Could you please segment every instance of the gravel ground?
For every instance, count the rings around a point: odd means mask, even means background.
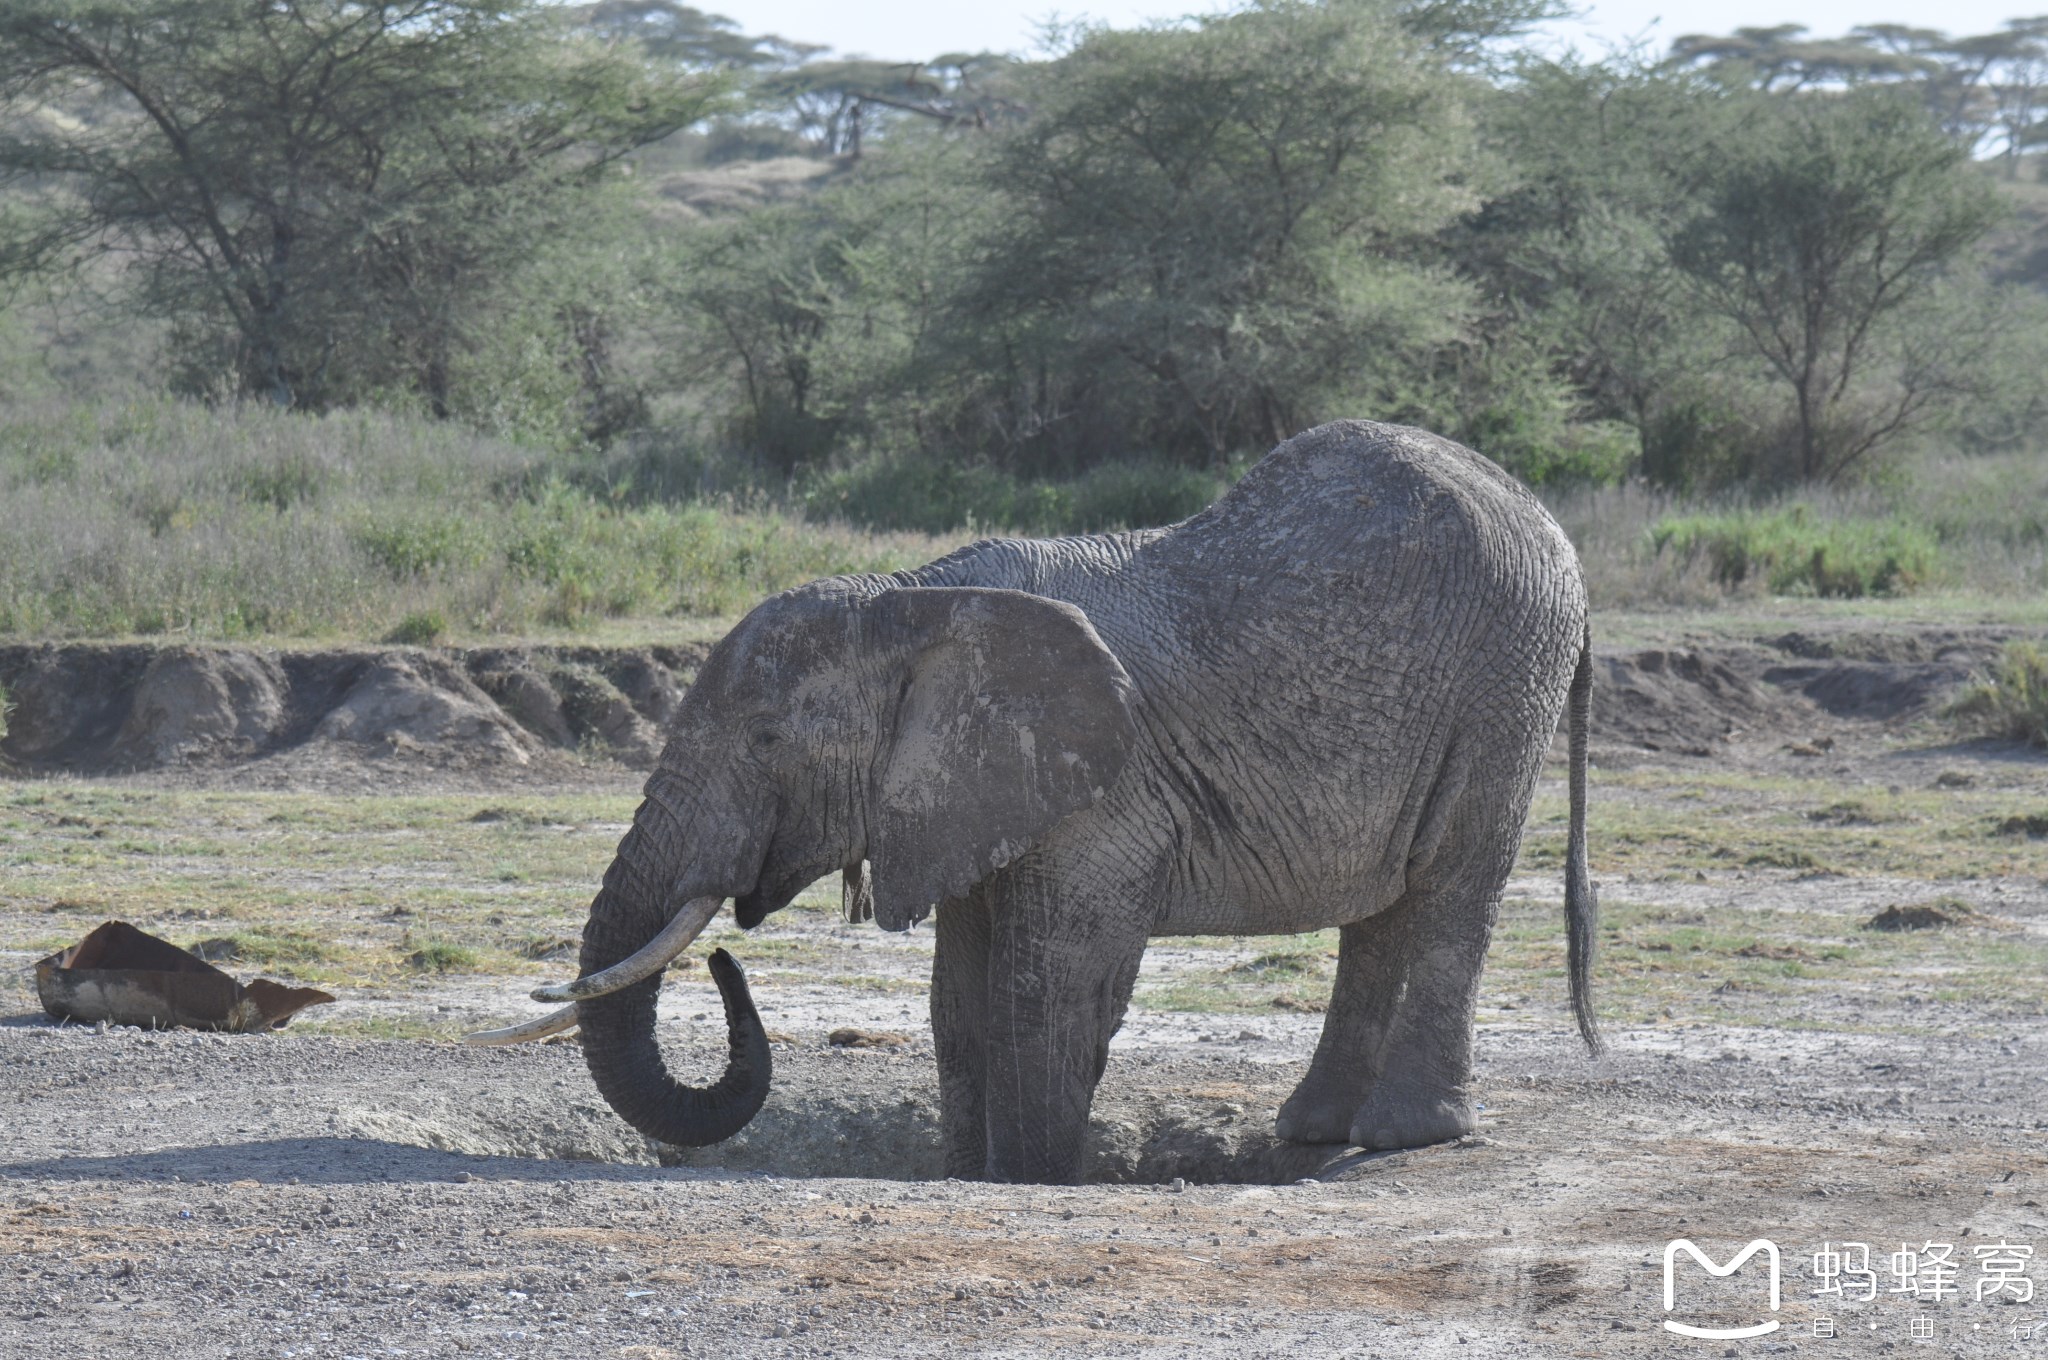
[[[900,1179],[928,1173],[936,1091],[927,1051],[783,1049],[771,1106],[741,1140],[665,1167],[594,1100],[573,1043],[485,1052],[441,1044],[97,1031],[19,1021],[0,1026],[9,1153],[0,1166],[0,1356],[734,1355],[1692,1355],[1726,1350],[1661,1331],[1661,1251],[1667,1238],[1693,1236],[1718,1260],[1755,1235],[1780,1243],[1786,1271],[1781,1336],[1725,1345],[1863,1356],[1926,1343],[1940,1354],[2012,1354],[2012,1330],[2048,1308],[1971,1295],[1923,1306],[1891,1295],[1829,1309],[1844,1335],[1814,1340],[1811,1255],[1823,1241],[1946,1242],[2048,1245],[2048,1025],[2000,1041],[1690,1027],[1620,1033],[1609,1058],[1589,1063],[1559,1030],[1488,1027],[1481,1035],[1482,1134],[1458,1144],[1369,1159],[1272,1143],[1269,1117],[1299,1069],[1161,1043],[1117,1054],[1098,1104],[1098,1175],[1155,1182],[1046,1189]],[[1688,1278],[1699,1307],[1740,1326],[1761,1295]],[[1940,1344],[1908,1340],[1912,1316],[1938,1321]]]
[[[775,1093],[757,1121],[729,1143],[685,1155],[646,1144],[601,1106],[572,1041],[507,1050],[302,1033],[233,1037],[49,1025],[10,955],[0,1006],[0,1360],[35,1357],[844,1356],[1390,1357],[2048,1355],[2048,1019],[2028,992],[1982,995],[1950,978],[1913,976],[1725,999],[1726,1017],[1610,1025],[1611,1055],[1587,1059],[1555,995],[1486,990],[1479,1033],[1480,1133],[1459,1143],[1383,1156],[1276,1143],[1270,1121],[1313,1050],[1319,1015],[1215,1013],[1140,1004],[1117,1041],[1099,1099],[1089,1185],[1014,1188],[936,1180],[936,1091],[922,991],[930,934],[884,937],[812,917],[763,929],[816,936],[817,967],[763,969],[757,996],[777,1042]],[[2048,884],[2029,877],[1933,882],[1736,868],[1602,881],[1605,895],[1724,921],[1764,908],[1852,922],[1888,903],[1954,893],[1995,917],[2011,951],[2034,950],[2048,925]],[[1787,732],[1718,748],[1713,767],[1829,774],[1845,789],[1924,788],[1956,771],[2022,801],[2048,794],[2048,762],[2005,748],[1912,746],[1878,724],[1832,723],[1800,709],[1793,738],[1834,737],[1824,760],[1789,751]],[[529,1012],[530,976],[456,976],[350,990],[328,1012],[338,1021],[474,1023]],[[700,1078],[721,1050],[710,988],[700,968],[671,977],[662,1028],[680,1071]],[[1688,1237],[1719,1262],[1759,1236],[1781,1249],[1782,1308],[1768,1312],[1761,1257],[1727,1280],[1687,1271],[1665,1312],[1665,1244]],[[1956,1294],[1936,1300],[1897,1290],[1893,1253],[1951,1246]],[[1817,1296],[1816,1254],[1868,1243],[1875,1298]],[[1163,940],[1149,955],[1140,995],[1238,956]],[[1667,1317],[1705,1326],[1782,1325],[1752,1340],[1698,1340],[1663,1330]],[[1554,874],[1512,883],[1509,912],[1554,910]],[[824,1035],[844,1024],[903,1036],[876,1049],[831,1048]],[[1686,963],[1688,987],[1718,994],[1717,977]],[[2004,1288],[1983,1263],[2022,1260]],[[233,786],[233,770],[177,778]]]

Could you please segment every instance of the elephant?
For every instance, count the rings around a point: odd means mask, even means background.
[[[1568,705],[1567,969],[1577,1026],[1592,1053],[1602,1049],[1589,989],[1597,906],[1585,852],[1590,629],[1583,575],[1570,541],[1531,493],[1479,453],[1416,428],[1342,420],[1288,438],[1207,509],[1171,527],[1039,540],[988,538],[915,570],[825,578],[767,599],[711,650],[673,718],[659,762],[589,910],[577,981],[534,992],[569,1008],[482,1040],[518,1039],[580,1023],[589,1073],[614,1111],[653,1140],[699,1147],[732,1136],[762,1106],[770,1082],[770,1048],[738,965],[721,949],[708,960],[724,1002],[730,1057],[714,1085],[693,1089],[670,1076],[653,1034],[659,976],[729,898],[747,929],[837,869],[848,917],[902,932],[937,910],[930,996],[945,1164],[952,1177],[1059,1183],[1079,1178],[1091,1104],[1150,936],[1339,931],[1335,985],[1312,1062],[1276,1118],[1281,1139],[1394,1150],[1470,1134],[1472,1041],[1478,978],[1542,764]]]

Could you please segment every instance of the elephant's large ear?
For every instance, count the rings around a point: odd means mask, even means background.
[[[883,737],[868,825],[875,918],[884,929],[901,930],[1018,856],[1064,817],[1094,803],[1120,774],[1133,739],[1130,678],[1078,608],[1018,591],[971,588],[914,588],[891,591],[869,604],[873,643],[881,654],[901,659],[894,677],[895,724]]]

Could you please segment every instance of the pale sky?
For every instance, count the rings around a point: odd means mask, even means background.
[[[696,0],[700,7],[733,18],[746,33],[776,33],[789,39],[828,44],[843,54],[896,59],[926,58],[947,52],[988,50],[1029,53],[1042,19],[1086,17],[1120,27],[1224,7],[1201,0],[1074,0],[1059,6],[1035,0],[988,0],[968,5],[955,0],[875,0],[858,6],[842,0]],[[1958,0],[1938,5],[1926,0],[1783,0],[1600,0],[1584,8],[1584,18],[1552,25],[1547,36],[1593,55],[1640,38],[1659,51],[1675,36],[1697,32],[1724,33],[1741,26],[1803,22],[1818,36],[1835,36],[1862,22],[1892,22],[1968,35],[1996,30],[2007,18],[2048,10],[2048,0]]]

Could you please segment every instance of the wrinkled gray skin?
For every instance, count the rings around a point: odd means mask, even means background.
[[[1573,815],[1566,890],[1574,1000],[1586,1041],[1598,1048],[1586,988],[1595,907],[1585,868],[1583,810],[1588,613],[1579,565],[1565,536],[1526,490],[1474,452],[1414,429],[1345,421],[1289,439],[1209,510],[1168,529],[1040,541],[985,540],[910,573],[826,579],[767,600],[714,649],[689,693],[585,927],[585,974],[630,955],[691,898],[729,896],[748,927],[827,873],[844,870],[848,913],[902,931],[937,909],[932,1005],[949,1173],[1011,1181],[1074,1181],[1090,1106],[1149,936],[1341,931],[1337,981],[1313,1065],[1277,1118],[1282,1138],[1388,1148],[1420,1146],[1470,1132],[1471,1035],[1478,976],[1543,757],[1570,694]],[[721,956],[713,964],[726,1000],[733,1060],[717,1086],[697,1091],[670,1079],[652,1036],[657,977],[579,1007],[587,1058],[600,1090],[622,1117],[655,1139],[696,1146],[731,1136],[766,1098],[770,1057],[738,968]]]

